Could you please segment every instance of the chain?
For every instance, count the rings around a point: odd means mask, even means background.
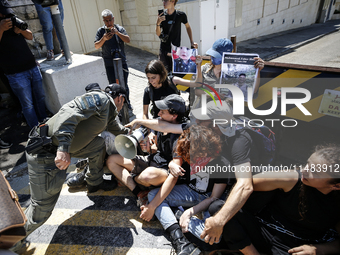
[[[144,76],[138,75],[128,70],[123,68],[123,72],[124,71],[130,74],[139,78],[141,78],[146,80],[148,79]]]

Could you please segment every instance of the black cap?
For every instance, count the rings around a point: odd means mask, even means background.
[[[127,100],[127,95],[126,97],[127,92],[126,92],[125,88],[118,84],[114,83],[109,85],[105,88],[105,92],[111,95],[113,99],[120,95],[124,96],[126,102]]]
[[[0,13],[4,15],[13,14],[14,14],[14,11],[12,10],[10,5],[9,4],[7,0],[0,0]]]
[[[101,90],[101,89],[98,83],[92,83],[88,84],[85,88],[85,91],[97,90]]]
[[[155,106],[161,110],[165,110],[172,109],[179,113],[180,113],[184,114],[186,110],[185,103],[184,99],[179,95],[175,94],[171,94],[162,100],[159,100],[155,101]]]

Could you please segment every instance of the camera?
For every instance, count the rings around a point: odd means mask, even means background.
[[[159,36],[159,40],[160,38],[161,42],[166,43],[168,41],[169,35],[165,34],[162,32],[161,33]]]
[[[110,33],[111,31],[111,29],[107,27],[105,29],[106,33]]]
[[[112,49],[111,52],[112,57],[115,58],[120,58],[121,56],[121,50],[119,49]]]
[[[22,30],[26,30],[28,27],[28,23],[20,19],[15,15],[13,14],[8,14],[10,15],[6,15],[6,17],[2,18],[0,18],[0,20],[5,19],[6,19],[10,18],[12,22],[13,27],[14,29],[14,25],[15,26]]]

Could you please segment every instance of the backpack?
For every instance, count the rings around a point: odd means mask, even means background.
[[[251,121],[249,118],[243,116],[238,118],[246,123],[246,125],[236,125],[236,130],[244,129],[247,130],[253,140],[257,146],[260,150],[260,161],[264,164],[269,164],[273,163],[275,156],[276,143],[275,134],[271,129],[264,125],[262,126],[256,123]],[[248,121],[251,125],[250,127],[248,123]]]

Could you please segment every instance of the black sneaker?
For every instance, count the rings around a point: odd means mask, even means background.
[[[87,185],[88,193],[92,193],[97,191],[101,189],[105,191],[110,191],[115,189],[118,185],[117,180],[115,179],[111,180],[102,180],[104,181],[100,184],[96,186],[92,186],[88,184]]]
[[[0,141],[0,149],[6,149],[11,147],[12,145],[12,143],[10,143],[4,142],[1,138]]]
[[[89,164],[88,159],[89,158],[84,158],[86,159],[79,159],[76,164],[76,168],[83,169]]]
[[[85,176],[86,172],[88,169],[88,165],[86,165],[84,169],[80,172],[79,173],[71,174],[71,176],[67,181],[67,185],[71,188],[79,188],[85,185],[86,183]]]

